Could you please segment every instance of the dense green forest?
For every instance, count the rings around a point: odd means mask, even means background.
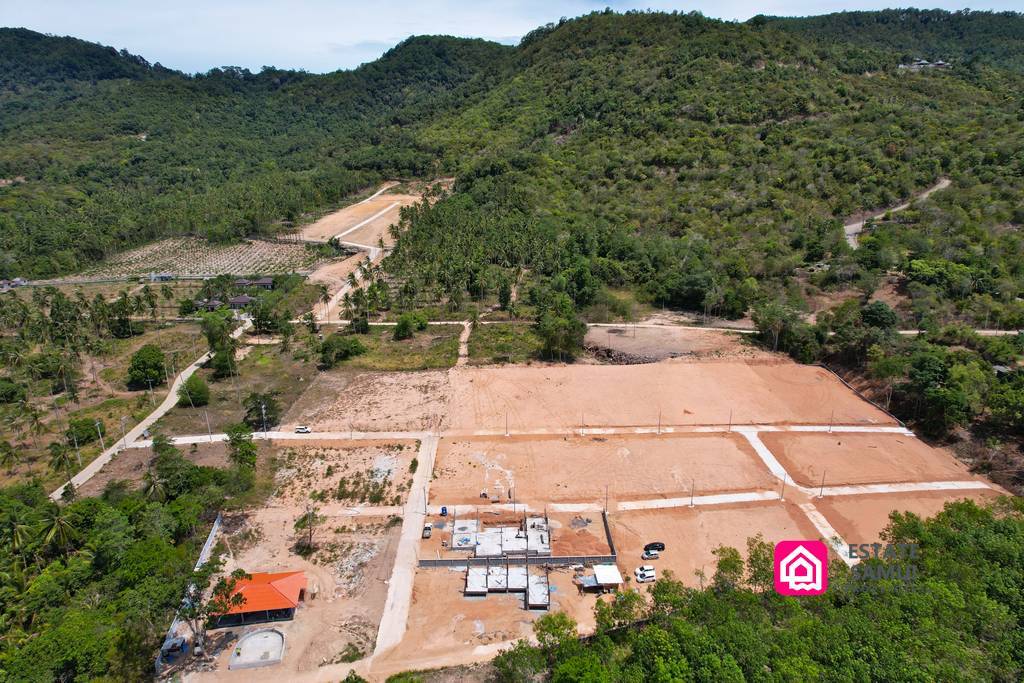
[[[876,11],[857,11],[818,16],[794,18],[757,16],[750,21],[755,24],[771,24],[804,36],[811,36],[825,43],[855,41],[860,45],[896,52],[904,64],[918,58],[973,64],[981,63],[1012,68],[1019,72],[1024,70],[1024,47],[1020,33],[1020,14],[1015,12],[995,12],[963,10],[955,12],[907,8]]]
[[[266,68],[258,74],[235,68],[216,69],[195,78],[147,66],[144,60],[68,39],[48,37],[22,30],[0,29],[0,64],[17,63],[9,81],[0,84],[0,178],[20,181],[0,189],[0,277],[53,275],[73,271],[112,252],[172,234],[194,234],[220,240],[272,233],[307,211],[325,208],[380,180],[383,174],[431,175],[434,161],[408,142],[407,123],[432,116],[471,94],[476,82],[499,64],[507,48],[483,41],[439,38],[410,38],[377,61],[354,71],[317,75]],[[24,56],[39,53],[47,57],[36,62]]]

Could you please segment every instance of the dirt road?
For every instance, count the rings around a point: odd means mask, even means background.
[[[889,213],[897,212],[907,209],[915,202],[925,199],[935,192],[950,187],[951,181],[947,178],[941,178],[936,184],[913,196],[907,201],[897,206],[880,210],[863,217],[859,220],[844,224],[844,232],[847,240],[852,248],[857,249],[859,236],[863,231],[865,223],[882,217]]]

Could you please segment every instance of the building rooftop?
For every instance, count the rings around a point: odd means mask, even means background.
[[[307,580],[304,572],[299,571],[276,573],[253,573],[250,578],[237,581],[235,593],[245,596],[245,602],[228,610],[227,614],[237,614],[257,611],[291,609],[298,605],[301,593],[306,588]]]

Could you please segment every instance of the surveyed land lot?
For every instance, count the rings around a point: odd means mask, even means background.
[[[647,562],[693,587],[706,583],[715,572],[717,548],[729,545],[746,555],[748,539],[760,535],[763,540],[824,539],[837,559],[851,564],[847,544],[876,542],[894,509],[929,516],[957,499],[992,500],[1003,492],[970,472],[947,451],[927,445],[824,368],[750,356],[698,360],[693,356],[640,365],[542,364],[394,371],[345,367],[318,373],[286,411],[283,430],[268,434],[277,467],[271,499],[225,533],[234,565],[255,571],[305,570],[319,594],[283,627],[289,643],[281,668],[248,672],[246,680],[280,680],[282,671],[295,680],[340,680],[352,669],[373,681],[398,672],[484,661],[531,633],[539,612],[526,609],[522,591],[469,595],[469,558],[486,546],[474,560],[501,566],[506,547],[514,554],[528,516],[543,522],[541,545],[547,560],[530,566],[548,581],[549,610],[569,612],[584,633],[594,628],[594,605],[608,596],[585,592],[574,581],[574,563],[614,559],[624,578]],[[297,520],[312,508],[318,517],[315,554],[299,554]],[[123,455],[111,472],[138,481],[147,461]],[[189,455],[223,459],[216,435],[199,434],[184,442],[212,441]],[[654,540],[666,543],[659,560],[641,560],[643,547]],[[512,533],[493,547],[493,533],[502,528]],[[294,424],[310,425],[312,434],[292,434]]]
[[[685,496],[695,487],[701,494],[772,488],[776,480],[759,459],[747,441],[738,434],[680,434],[676,435],[511,437],[448,439],[441,440],[435,465],[431,499],[434,504],[487,504],[488,500],[505,504],[514,495],[517,501],[539,510],[547,502],[586,502],[603,504],[607,496],[612,501]]]
[[[889,434],[764,432],[760,437],[798,483],[807,486],[818,486],[824,476],[825,485],[954,480],[972,479],[968,468],[941,449],[934,448],[914,437],[900,434]]]
[[[933,491],[902,493],[895,497],[890,494],[828,497],[816,502],[816,506],[832,523],[845,540],[850,544],[873,543],[881,541],[881,532],[888,525],[892,511],[910,512],[924,518],[930,517],[940,512],[947,503],[962,500],[973,500],[980,505],[995,500],[1002,492],[992,489],[979,489],[975,490]]]
[[[892,418],[845,387],[839,379],[825,369],[786,362],[667,362],[646,365],[544,366],[481,369],[452,373],[450,428],[455,430],[504,429],[507,419],[510,429],[563,428],[585,425],[610,426],[655,425],[659,420],[665,425],[782,424],[840,424],[869,425],[896,424]]]
[[[301,230],[302,237],[308,240],[325,241],[336,238],[340,241],[375,247],[382,238],[387,246],[395,242],[388,229],[390,225],[397,223],[401,208],[414,203],[420,199],[419,195],[391,193],[386,191],[369,199],[350,205],[323,217]]]

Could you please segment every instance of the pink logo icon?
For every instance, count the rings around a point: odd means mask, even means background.
[[[828,581],[827,571],[828,565],[828,548],[823,542],[814,540],[789,540],[776,543],[774,550],[774,588],[780,595],[795,596],[819,595],[827,591]]]

